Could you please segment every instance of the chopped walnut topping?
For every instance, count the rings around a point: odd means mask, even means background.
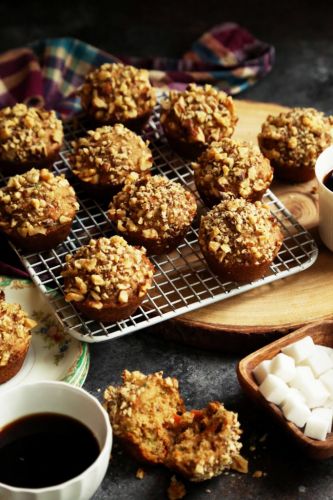
[[[317,158],[321,152],[333,142],[333,116],[325,117],[323,113],[311,108],[294,108],[289,111],[283,112],[276,116],[269,115],[263,124],[261,132],[258,136],[259,145],[263,154],[275,165],[297,168],[302,167],[313,169]]]
[[[118,230],[123,233],[128,232],[140,234],[145,238],[160,241],[168,237],[174,237],[178,235],[180,231],[191,224],[196,212],[196,202],[194,196],[179,184],[161,176],[153,176],[153,177],[141,180],[134,184],[126,184],[122,191],[115,196],[112,201],[109,208],[108,214],[111,220],[116,223]]]
[[[271,214],[268,206],[259,201],[250,203],[240,198],[236,199],[225,200],[215,207],[205,216],[201,220],[199,235],[199,242],[203,251],[214,254],[219,261],[229,265],[236,263],[257,265],[273,259],[280,247],[283,237],[278,222]]]
[[[152,265],[145,254],[145,249],[132,247],[120,236],[114,236],[110,238],[101,238],[97,240],[91,240],[88,245],[80,247],[74,255],[66,254],[66,261],[62,275],[65,279],[65,301],[83,302],[90,307],[101,309],[104,304],[117,303],[121,305],[129,302],[135,297],[142,297],[151,286],[154,270]]]
[[[138,69],[132,66],[125,65],[118,63],[106,63],[88,74],[80,91],[82,108],[89,114],[93,116],[98,122],[120,122],[138,118],[151,112],[156,102],[155,90],[150,86],[148,70],[142,69]]]
[[[195,180],[198,190],[208,197],[219,200],[225,197],[241,197],[252,200],[260,193],[263,193],[269,186],[273,178],[273,172],[269,162],[260,152],[259,148],[255,145],[245,141],[238,141],[226,138],[217,143],[212,143],[203,153],[196,162],[191,164],[194,170]]]
[[[31,334],[30,330],[38,323],[28,318],[27,314],[22,310],[20,305],[16,304],[10,304],[6,302],[1,297],[0,304],[0,367],[7,365],[11,357],[14,356],[26,348],[30,341]]]
[[[48,111],[38,108],[28,107],[24,104],[20,103],[11,107],[7,107],[0,110],[0,156],[1,160],[16,162],[25,162],[36,161],[46,159],[57,151],[60,147],[63,141],[63,131],[62,122],[57,119],[54,111]]]
[[[194,84],[190,84],[184,92],[171,91],[169,98],[162,103],[161,119],[161,123],[167,135],[188,142],[200,143],[203,145],[207,145],[214,141],[218,141],[225,137],[230,137],[234,130],[237,121],[232,98],[222,91],[216,89],[210,85],[206,85],[202,87]]]
[[[47,234],[50,229],[56,225],[62,224],[66,224],[74,218],[76,212],[79,208],[76,198],[74,190],[63,176],[56,176],[47,169],[32,169],[24,174],[11,177],[5,187],[0,190],[0,229],[9,234],[16,232],[21,236],[25,237],[40,234]]]
[[[148,141],[144,142],[142,138],[122,125],[123,124],[117,124],[112,127],[106,126],[88,132],[87,136],[80,138],[72,143],[74,150],[69,159],[74,174],[78,176],[82,181],[94,184],[112,185],[119,186],[123,185],[126,179],[132,180],[144,176],[150,175],[150,169],[153,163],[151,151],[148,146]]]

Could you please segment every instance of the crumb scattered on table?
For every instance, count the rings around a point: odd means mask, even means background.
[[[136,472],[136,478],[140,479],[140,480],[144,478],[145,472],[142,468],[138,468]]]
[[[172,475],[170,484],[167,491],[168,497],[169,500],[179,500],[183,498],[186,494],[186,490],[184,484],[180,481],[174,476],[173,477]]]
[[[264,476],[264,475],[263,471],[259,470],[256,470],[252,475],[252,477],[256,478],[260,478]]]

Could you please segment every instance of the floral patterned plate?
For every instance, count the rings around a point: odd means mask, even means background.
[[[51,308],[44,297],[34,284],[29,280],[16,279],[0,276],[0,287],[5,293],[6,301],[19,303],[22,307],[38,324],[33,330],[31,345],[25,361],[19,373],[9,381],[0,386],[0,393],[10,387],[24,383],[43,380],[61,380],[77,386],[82,386],[88,373],[90,360],[88,345],[77,340],[65,333],[54,316]]]

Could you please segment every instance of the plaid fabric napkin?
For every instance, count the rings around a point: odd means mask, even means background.
[[[106,62],[120,61],[149,69],[152,83],[160,87],[184,88],[189,82],[211,83],[231,94],[237,94],[254,84],[271,70],[274,60],[274,48],[266,43],[257,39],[245,29],[234,23],[225,23],[215,27],[201,36],[184,55],[181,59],[159,58],[119,58],[76,39],[66,38],[44,39],[33,43],[27,47],[11,50],[0,55],[0,107],[11,106],[18,102],[25,102],[31,105],[43,105],[48,109],[55,109],[62,118],[69,117],[80,110],[80,104],[76,92],[88,71]],[[14,274],[23,272],[16,269],[17,261],[4,239],[0,237],[1,253],[1,260],[9,263],[0,262],[0,274]]]
[[[159,58],[118,58],[79,40],[71,38],[44,39],[33,43],[28,47],[15,49],[0,55],[0,107],[14,104],[19,101],[31,104],[43,104],[49,109],[55,109],[63,118],[80,110],[80,103],[75,93],[87,72],[105,62],[120,61],[149,69],[153,85],[181,88],[190,82],[211,83],[232,94],[236,94],[252,85],[271,70],[274,59],[274,48],[266,43],[258,40],[245,29],[233,23],[227,23],[215,27],[201,36],[181,59]]]

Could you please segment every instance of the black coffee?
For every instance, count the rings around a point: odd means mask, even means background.
[[[51,486],[64,482],[80,474],[92,464],[100,453],[99,445],[93,433],[85,425],[73,418],[53,413],[41,413],[26,416],[11,423],[0,430],[0,482],[13,486],[27,488],[39,488]]]
[[[325,176],[323,182],[326,187],[331,191],[333,191],[333,169],[332,171],[331,171]]]

